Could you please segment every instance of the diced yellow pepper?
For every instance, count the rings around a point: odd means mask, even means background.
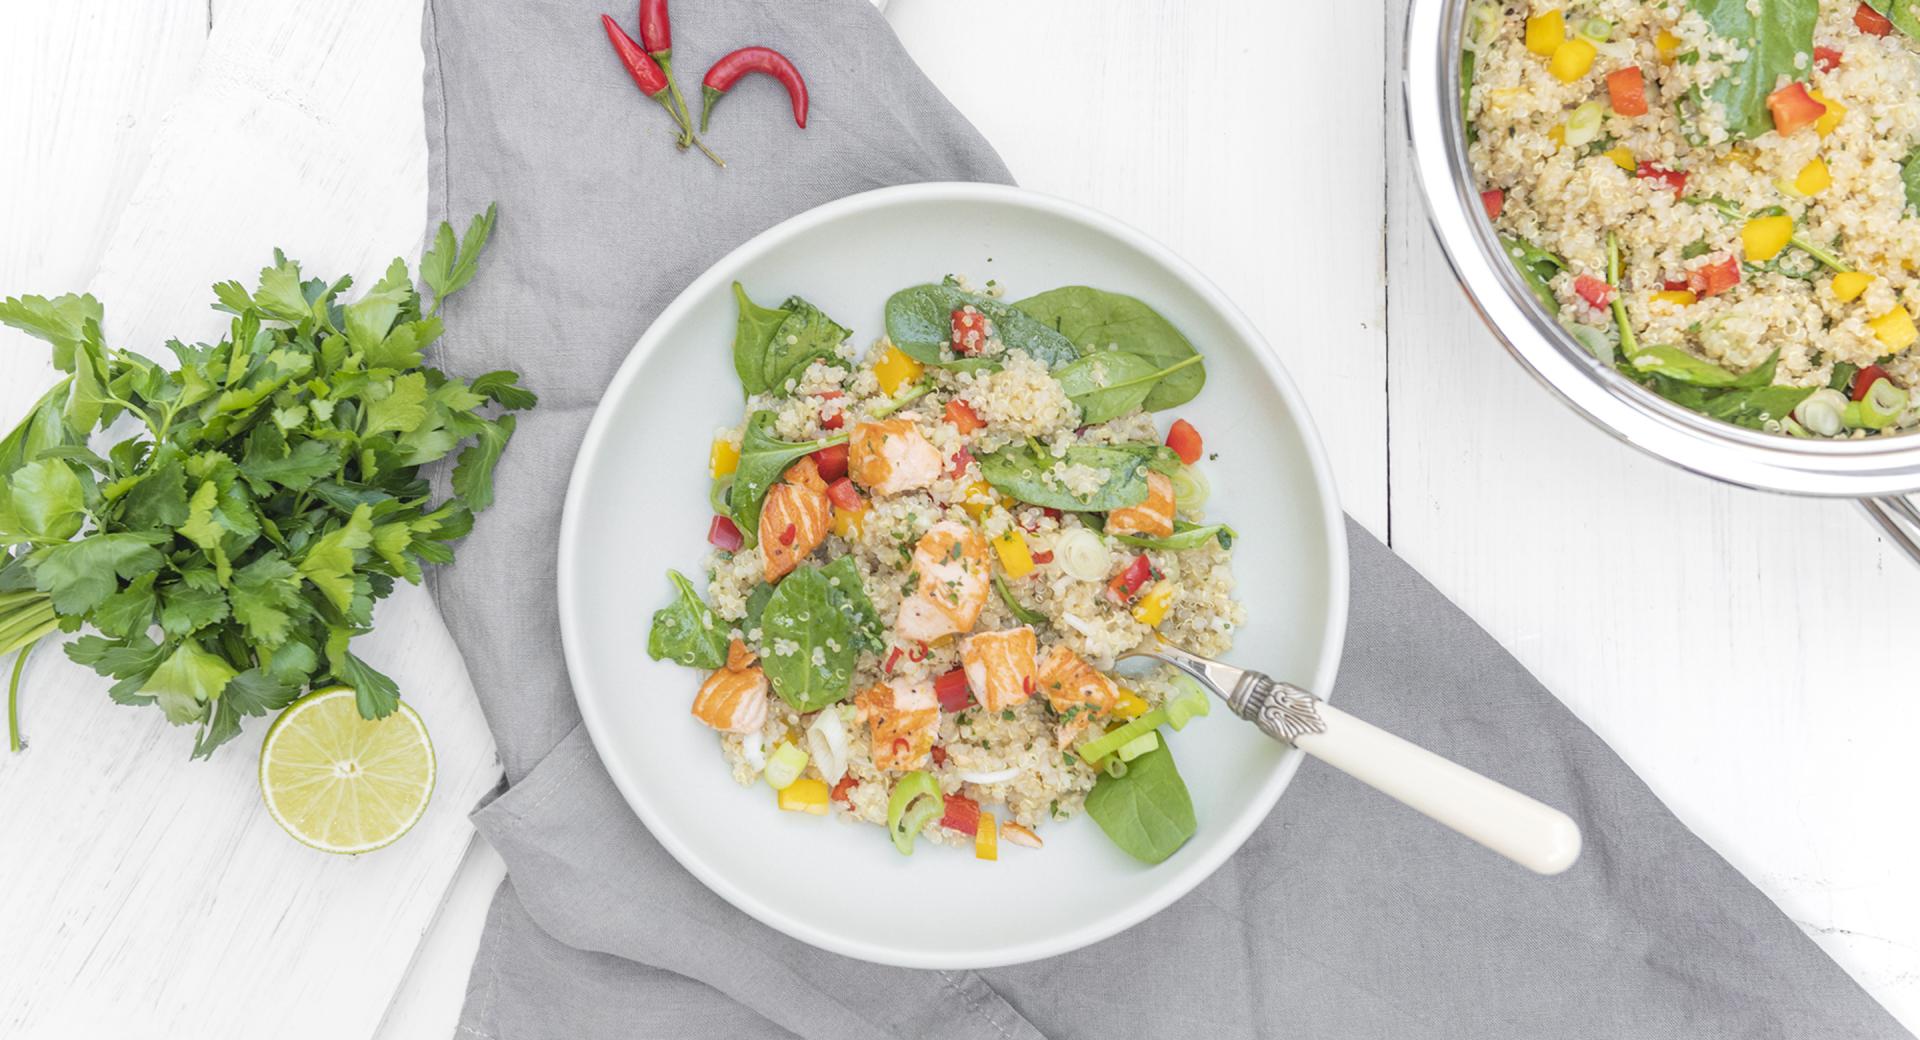
[[[1113,708],[1115,714],[1125,720],[1132,720],[1146,713],[1150,707],[1147,702],[1131,689],[1120,687]]]
[[[1831,286],[1834,296],[1842,302],[1850,302],[1861,296],[1873,280],[1873,276],[1864,272],[1851,271],[1836,274],[1831,281]]]
[[[1132,615],[1137,621],[1150,627],[1156,627],[1163,621],[1174,592],[1170,585],[1163,582],[1142,597],[1132,610]]]
[[[1830,170],[1822,158],[1816,157],[1805,165],[1795,178],[1793,184],[1794,190],[1802,195],[1814,195],[1831,186],[1832,180]]]
[[[1793,232],[1793,218],[1782,215],[1755,218],[1747,222],[1740,231],[1746,260],[1754,262],[1762,262],[1771,259],[1784,249],[1791,239]]]
[[[1682,42],[1680,38],[1670,32],[1662,30],[1653,38],[1657,57],[1662,61],[1671,61],[1677,53]]]
[[[1656,301],[1674,306],[1685,306],[1693,304],[1698,300],[1694,292],[1686,290],[1662,290],[1654,293],[1652,299]]]
[[[1551,57],[1566,38],[1563,10],[1555,9],[1542,14],[1530,17],[1525,21],[1525,48],[1535,54],[1545,57]]]
[[[1565,145],[1566,128],[1564,124],[1559,124],[1549,129],[1547,135],[1557,148],[1564,147]]]
[[[862,530],[867,509],[863,508],[849,510],[836,507],[832,509],[830,527],[833,533],[845,540],[851,541],[858,537]]]
[[[1008,577],[1017,579],[1025,576],[1033,571],[1035,565],[1023,534],[1016,528],[1009,528],[1005,533],[993,539],[993,546]]]
[[[801,778],[777,792],[777,804],[779,809],[823,816],[829,811],[830,790],[823,780],[812,778]]]
[[[924,365],[903,352],[897,347],[889,344],[874,368],[875,375],[883,392],[890,396],[896,394],[904,387],[918,380],[924,372]]]
[[[1847,108],[1818,90],[1809,90],[1809,97],[1825,106],[1825,112],[1815,120],[1814,127],[1818,136],[1823,138],[1831,134],[1838,126],[1847,112]]]
[[[1549,63],[1549,71],[1556,78],[1565,83],[1572,83],[1581,79],[1591,70],[1598,51],[1591,42],[1581,37],[1574,37],[1563,42],[1555,49]]]
[[[1904,307],[1897,305],[1894,309],[1868,322],[1878,340],[1892,352],[1902,351],[1913,344],[1920,336],[1913,320]]]
[[[975,481],[965,488],[959,503],[964,512],[977,523],[993,505],[996,500],[992,487],[984,481]]]
[[[738,445],[728,439],[716,438],[712,443],[710,451],[710,475],[716,479],[732,474],[738,467],[740,452]]]
[[[1631,173],[1637,171],[1637,162],[1631,150],[1623,146],[1610,149],[1603,153],[1608,158],[1624,170]]]
[[[997,818],[992,814],[983,812],[978,819],[975,837],[975,853],[978,860],[997,861]]]

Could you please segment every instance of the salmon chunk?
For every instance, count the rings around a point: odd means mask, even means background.
[[[970,632],[989,594],[989,566],[986,542],[978,531],[951,519],[936,522],[919,541],[914,549],[908,581],[912,588],[901,603],[895,629],[903,639],[928,642],[950,634]]]
[[[1035,690],[1037,642],[1034,630],[1029,625],[1002,631],[979,633],[966,639],[961,648],[961,658],[968,685],[983,708],[989,712],[997,712],[1027,700]]]
[[[829,530],[830,506],[825,484],[812,457],[803,457],[786,471],[783,481],[769,489],[759,519],[758,540],[767,582],[776,582],[822,544]]]
[[[1114,510],[1108,514],[1105,529],[1108,534],[1129,535],[1164,538],[1172,535],[1174,530],[1175,500],[1171,479],[1156,471],[1147,471],[1148,494],[1144,501],[1136,505]]]
[[[855,425],[849,437],[849,474],[853,480],[878,495],[889,495],[931,485],[945,468],[941,454],[914,426],[910,419],[896,418],[875,422],[865,422]]]
[[[769,683],[753,654],[740,639],[733,639],[730,645],[728,660],[725,667],[712,673],[700,688],[692,705],[691,713],[700,722],[721,732],[748,733],[759,730],[767,720]]]
[[[1108,714],[1117,702],[1118,688],[1112,680],[1063,645],[1055,645],[1039,664],[1038,684],[1059,719],[1056,736],[1059,745],[1063,747],[1096,718]]]
[[[939,714],[937,695],[930,680],[914,682],[897,679],[871,686],[855,696],[856,717],[868,725],[871,736],[872,759],[881,771],[905,771],[926,766],[937,733]]]

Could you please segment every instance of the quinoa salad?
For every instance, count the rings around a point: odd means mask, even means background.
[[[1860,437],[1906,431],[1920,424],[1914,312],[1920,296],[1920,11],[1901,0],[1590,0],[1482,0],[1467,12],[1461,82],[1471,164],[1486,212],[1520,274],[1541,302],[1594,357],[1671,401],[1737,425],[1801,437]]]
[[[1118,658],[1162,639],[1206,657],[1225,653],[1243,616],[1229,568],[1235,531],[1202,515],[1208,492],[1200,431],[1170,412],[1192,401],[1206,380],[1202,357],[1171,323],[1137,298],[1075,285],[1009,303],[993,281],[978,289],[954,277],[896,292],[885,304],[885,334],[862,353],[846,328],[798,296],[767,307],[734,285],[739,318],[731,356],[747,397],[742,420],[717,430],[710,447],[712,519],[702,581],[670,571],[671,600],[652,617],[648,653],[698,670],[690,723],[710,728],[734,781],[769,788],[769,807],[885,827],[894,848],[910,855],[918,841],[969,848],[979,860],[996,860],[1003,842],[1041,850],[1045,825],[1087,812],[1124,852],[1151,863],[1170,857],[1197,828],[1168,736],[1208,711],[1208,694],[1170,668],[1117,671]]]

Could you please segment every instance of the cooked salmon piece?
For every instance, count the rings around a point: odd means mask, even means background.
[[[767,582],[776,582],[822,544],[829,530],[831,509],[826,486],[812,457],[803,457],[786,471],[782,482],[769,489],[759,519],[758,538]]]
[[[944,520],[934,523],[916,545],[913,552],[908,581],[912,588],[900,605],[895,630],[903,639],[928,642],[946,635],[971,631],[989,594],[989,573],[988,552],[985,540],[977,530],[956,521]]]
[[[1109,713],[1117,702],[1118,688],[1112,680],[1063,645],[1055,645],[1039,663],[1038,686],[1059,718],[1056,734],[1059,746],[1066,747],[1075,736],[1095,719]]]
[[[931,485],[943,471],[944,461],[939,451],[904,417],[874,422],[863,422],[855,425],[849,437],[849,474],[854,481],[878,495],[889,495]]]
[[[883,771],[905,771],[925,767],[938,730],[939,706],[932,680],[912,681],[896,679],[871,686],[855,696],[856,718],[868,724],[871,737],[872,757],[876,767]]]
[[[767,718],[769,684],[763,670],[757,666],[755,655],[737,638],[730,643],[728,660],[725,667],[712,673],[700,688],[692,705],[691,713],[700,722],[721,732],[748,733],[760,730]]]
[[[1028,625],[1001,631],[979,633],[966,639],[961,646],[962,665],[968,684],[981,706],[989,712],[997,712],[1027,700],[1035,690],[1037,641],[1034,630]]]
[[[1169,537],[1174,532],[1175,498],[1171,479],[1156,471],[1147,471],[1148,494],[1143,502],[1111,511],[1107,517],[1105,529],[1108,534],[1154,537]]]

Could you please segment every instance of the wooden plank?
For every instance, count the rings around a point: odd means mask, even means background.
[[[1522,372],[1470,311],[1431,237],[1398,128],[1404,125],[1397,90],[1392,92],[1389,202],[1391,510],[1394,547],[1489,630],[1620,753],[1690,826],[1759,885],[1908,1026],[1920,1026],[1920,900],[1908,867],[1920,854],[1920,833],[1902,824],[1916,776],[1910,738],[1920,720],[1910,657],[1920,619],[1920,573],[1885,545],[1848,504],[1782,498],[1722,486],[1646,457],[1585,423]],[[1401,25],[1406,0],[1394,0],[1391,24]]]
[[[405,588],[383,606],[365,655],[392,673],[433,730],[442,772],[429,815],[394,848],[352,859],[326,856],[292,842],[260,811],[254,769],[263,727],[257,724],[209,763],[188,763],[189,733],[170,729],[156,712],[112,706],[99,679],[46,649],[35,658],[24,710],[30,749],[0,762],[10,837],[0,851],[0,975],[0,1034],[12,1036],[366,1036],[375,1028],[472,837],[465,812],[498,778],[489,737],[457,654],[424,591]],[[70,288],[86,287],[106,302],[108,339],[156,354],[165,336],[215,337],[223,324],[208,307],[213,280],[253,275],[279,244],[316,271],[376,276],[391,257],[416,251],[425,207],[418,3],[265,0],[221,7],[211,33],[185,53],[155,52],[156,26],[127,25],[127,43],[100,67],[134,69],[130,93],[152,93],[159,67],[187,92],[122,102],[143,119],[168,111],[145,168],[134,183],[67,183],[60,208],[87,213],[125,199],[125,216],[93,218],[116,229],[92,258],[36,261]],[[98,107],[40,135],[42,154],[5,157],[7,182],[51,155],[78,169],[100,163],[89,135],[120,120]],[[5,118],[35,120],[67,103],[59,75],[6,91]],[[46,385],[43,348],[0,356],[8,413],[19,412],[19,387]],[[36,52],[60,31],[38,27],[0,35]],[[77,51],[103,46],[83,17],[72,31]],[[180,17],[206,36],[206,7],[196,3]]]

